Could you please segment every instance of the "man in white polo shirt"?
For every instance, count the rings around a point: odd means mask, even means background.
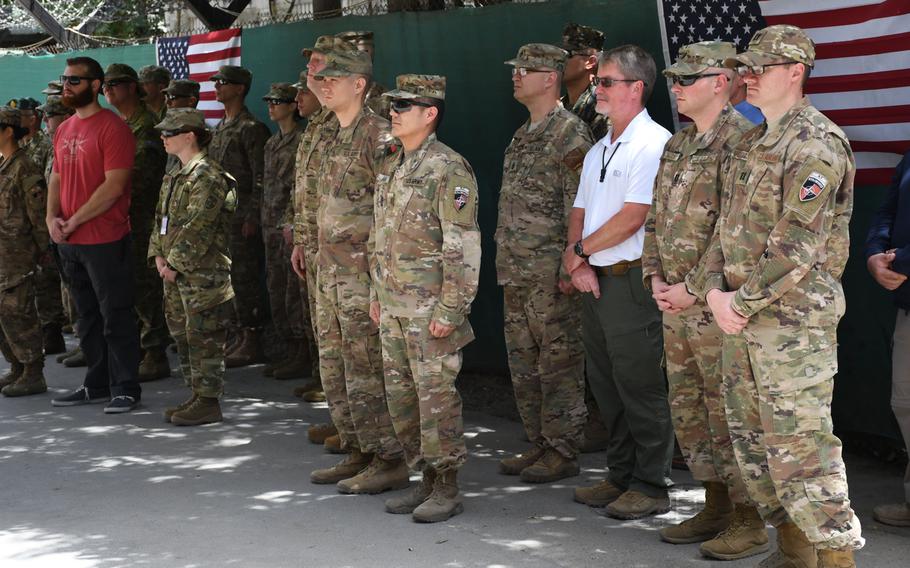
[[[667,384],[661,367],[662,351],[661,316],[654,301],[642,284],[641,258],[644,236],[643,226],[652,200],[652,190],[664,145],[671,135],[668,131],[653,121],[644,107],[656,81],[656,66],[652,57],[638,46],[624,45],[603,53],[595,76],[597,111],[610,117],[613,128],[586,154],[577,195],[569,221],[568,244],[563,260],[576,288],[583,292],[582,334],[585,346],[588,379],[610,435],[607,456],[610,471],[604,481],[592,487],[580,487],[575,490],[575,500],[596,507],[606,507],[606,513],[614,518],[633,519],[666,512],[669,508],[670,464],[673,447],[673,433],[667,398]]]

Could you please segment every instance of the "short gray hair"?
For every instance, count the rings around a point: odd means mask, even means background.
[[[622,74],[628,79],[642,81],[644,85],[641,103],[643,107],[651,97],[656,79],[656,64],[653,58],[647,51],[636,45],[628,44],[609,49],[599,57],[599,65],[610,63],[616,64]]]

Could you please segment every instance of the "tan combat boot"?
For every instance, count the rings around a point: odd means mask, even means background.
[[[22,375],[24,371],[24,365],[17,360],[10,361],[10,369],[0,380],[0,389],[1,389],[16,382]]]
[[[332,423],[322,423],[318,424],[315,424],[309,427],[307,433],[309,441],[315,444],[324,444],[325,440],[330,437],[338,434],[338,431]]]
[[[614,486],[609,480],[605,480],[593,486],[585,487],[577,487],[574,491],[574,501],[593,507],[604,507],[616,500],[624,491]]]
[[[806,536],[798,526],[791,522],[781,524],[777,528],[777,537],[778,549],[758,564],[756,568],[817,568],[818,562],[815,548],[808,540]]]
[[[243,329],[241,332],[241,339],[238,347],[225,357],[225,364],[227,368],[233,368],[251,365],[262,362],[263,356],[260,341],[259,334],[250,329]]]
[[[22,374],[15,382],[4,387],[0,391],[4,396],[11,397],[25,396],[43,393],[47,391],[47,387],[43,373],[43,359],[36,363],[25,364]]]
[[[59,355],[55,358],[56,362],[61,364],[68,358],[80,352],[80,348],[77,344],[74,348]]]
[[[195,401],[183,410],[174,413],[171,417],[171,423],[180,426],[194,426],[223,421],[219,400],[213,397],[208,397],[198,396]]]
[[[705,541],[713,538],[729,526],[733,512],[733,505],[729,498],[726,486],[721,482],[705,482],[705,507],[693,517],[678,524],[666,527],[659,531],[659,536],[663,541],[674,544],[687,544]]]
[[[326,397],[321,385],[321,384],[314,389],[313,389],[303,394],[302,398],[305,402],[314,403],[326,402]]]
[[[190,398],[175,407],[171,407],[166,409],[163,414],[164,414],[165,422],[171,422],[171,418],[175,413],[180,412],[187,409],[195,402],[198,397],[194,392]]]
[[[288,358],[284,364],[273,371],[273,377],[280,380],[284,380],[309,377],[312,372],[312,363],[308,349],[303,343],[303,338],[292,342],[294,346],[293,356]]]
[[[299,398],[303,398],[305,394],[311,391],[316,390],[321,390],[321,386],[320,381],[316,380],[312,380],[299,387],[294,388],[292,392],[293,396]]]
[[[409,483],[409,470],[403,458],[387,460],[376,454],[367,468],[352,477],[337,482],[336,486],[339,492],[345,494],[375,494],[390,490],[405,489]]]
[[[553,448],[547,448],[543,455],[533,464],[522,470],[520,474],[521,480],[527,483],[547,483],[578,475],[580,470],[577,459],[571,459],[564,456],[558,451]]]
[[[519,475],[526,468],[536,463],[542,457],[545,452],[545,448],[535,445],[530,451],[507,458],[501,460],[499,464],[499,473],[506,475]]]
[[[897,503],[893,504],[885,504],[876,506],[873,510],[873,517],[877,522],[892,526],[901,526],[905,527],[910,526],[910,504],[906,503]]]
[[[329,468],[314,470],[310,476],[311,482],[318,484],[326,484],[337,483],[342,480],[350,478],[358,474],[369,465],[372,459],[372,454],[364,454],[357,448],[352,448],[349,455],[341,462]]]
[[[65,358],[62,362],[63,365],[69,368],[83,367],[88,365],[84,354],[80,346],[74,350],[73,354]]]
[[[323,444],[324,449],[327,453],[338,454],[348,453],[347,449],[343,447],[342,442],[340,435],[337,433],[333,435],[326,438]]]
[[[414,509],[412,517],[416,522],[427,523],[440,522],[448,519],[463,512],[463,506],[457,482],[457,470],[448,470],[437,474],[430,496],[422,503]]]
[[[171,367],[164,349],[155,349],[151,350],[147,350],[140,364],[138,372],[138,382],[147,382],[156,380],[166,378],[171,376]]]
[[[436,477],[436,470],[432,467],[428,466],[424,468],[422,477],[420,481],[413,489],[403,496],[399,497],[391,498],[385,501],[385,507],[387,512],[394,514],[408,514],[413,513],[415,509],[428,499],[432,492]]]
[[[853,550],[842,550],[820,549],[818,552],[818,557],[817,568],[856,568],[854,557]]]
[[[628,490],[621,495],[614,501],[606,506],[605,511],[606,515],[613,518],[625,520],[631,520],[643,518],[649,516],[662,514],[668,512],[670,508],[669,498],[667,496],[659,497],[653,497],[638,491],[632,490]]]
[[[722,560],[734,560],[748,557],[766,552],[769,548],[767,529],[756,508],[745,504],[736,504],[732,518],[728,527],[712,539],[705,542],[700,546],[701,553],[705,556]]]

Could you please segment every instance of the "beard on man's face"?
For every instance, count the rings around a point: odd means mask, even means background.
[[[89,88],[72,95],[63,94],[61,101],[66,107],[74,109],[81,108],[90,104],[94,101],[94,94],[90,86]]]

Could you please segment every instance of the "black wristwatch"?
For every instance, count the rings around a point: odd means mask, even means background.
[[[578,240],[574,246],[574,253],[583,259],[587,260],[591,256],[585,253],[583,247],[582,240]]]

